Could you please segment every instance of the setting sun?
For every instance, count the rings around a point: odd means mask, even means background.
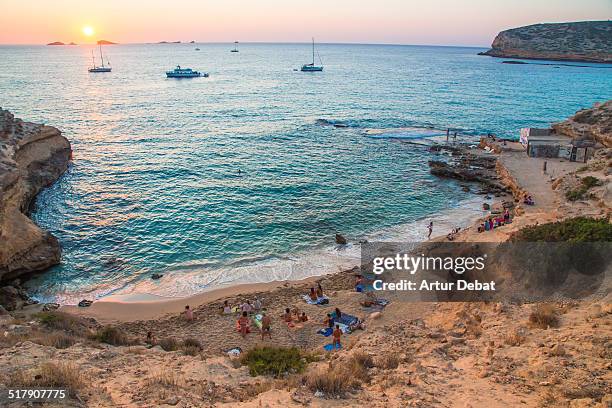
[[[94,29],[90,26],[84,26],[82,32],[87,36],[92,36],[94,33]]]

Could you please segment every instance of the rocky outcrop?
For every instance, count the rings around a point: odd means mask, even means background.
[[[584,22],[578,22],[547,24],[539,24],[516,28],[500,32],[493,42],[492,49],[479,54],[496,57],[530,59],[595,62],[612,62],[612,21],[588,21]]]
[[[551,125],[556,133],[568,136],[579,141],[593,141],[608,148],[612,147],[612,100],[603,103],[597,104],[592,108],[579,111],[573,116],[562,122]]]
[[[56,128],[39,124],[35,124],[16,119],[10,112],[0,109],[0,281],[6,281],[22,275],[44,270],[60,262],[60,246],[58,240],[51,234],[39,228],[27,216],[30,205],[40,190],[52,184],[66,171],[71,155],[71,147],[69,142]]]

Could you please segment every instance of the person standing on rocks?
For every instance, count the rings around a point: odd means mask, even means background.
[[[433,222],[430,222],[427,228],[428,230],[428,240],[432,238],[431,237],[433,229]]]

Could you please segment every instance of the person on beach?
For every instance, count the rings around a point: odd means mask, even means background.
[[[313,286],[310,290],[309,297],[311,301],[315,302],[319,299],[318,298],[316,291],[314,287]]]
[[[342,332],[339,325],[337,325],[336,324],[335,329],[333,332],[333,344],[335,348],[340,348],[341,346],[341,340]]]
[[[489,226],[489,230],[492,231],[494,229],[494,225],[493,220],[492,218],[489,218],[488,222]]]
[[[509,210],[507,209],[505,209],[504,214],[504,219],[505,223],[508,223],[510,221],[510,217]]]
[[[450,133],[450,128],[447,128],[446,135],[446,141],[448,144]]]
[[[225,314],[230,314],[232,313],[232,309],[227,300],[225,300],[223,305],[222,308],[222,313]]]
[[[320,283],[321,282],[317,283],[317,287],[316,292],[317,298],[322,298],[324,296],[322,287]]]
[[[248,313],[244,310],[241,317],[238,321],[240,332],[243,338],[247,336],[246,335],[249,331],[249,324],[250,322],[248,317]]]
[[[334,321],[330,313],[329,312],[326,316],[326,317],[324,320],[324,325],[329,328],[333,328],[334,326]]]
[[[305,312],[302,312],[302,313],[299,318],[299,322],[306,322],[308,321],[308,317],[307,317]]]
[[[292,317],[291,313],[290,308],[286,308],[285,311],[285,312],[282,317],[285,322],[287,323],[291,323],[292,321]]]
[[[428,240],[432,238],[431,237],[433,229],[433,222],[431,221],[428,226],[427,228],[428,230]]]
[[[184,313],[187,321],[192,321],[194,320],[194,316],[193,311],[188,304],[187,306],[186,304]]]
[[[261,322],[262,323],[261,330],[261,337],[262,341],[264,340],[264,336],[267,334],[271,341],[272,337],[271,336],[271,318],[267,315],[266,311],[262,312],[262,317],[263,315]]]
[[[261,310],[263,306],[263,300],[257,297],[254,302],[253,305],[254,310],[257,311]]]
[[[148,345],[152,347],[156,345],[156,341],[152,331],[148,331],[147,334],[147,336],[145,342]]]
[[[453,141],[456,141],[457,137],[457,132],[454,132],[453,137]]]
[[[336,307],[335,310],[335,317],[336,319],[340,319],[342,315],[342,313],[339,308]]]
[[[246,312],[247,314],[252,312],[253,310],[252,306],[249,300],[246,301],[246,302],[241,305],[241,310],[242,312]]]

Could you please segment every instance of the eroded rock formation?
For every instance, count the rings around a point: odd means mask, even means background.
[[[579,111],[573,116],[562,122],[554,124],[552,127],[557,133],[566,135],[576,140],[592,140],[605,147],[612,148],[612,100],[603,103],[597,104],[592,108]]]
[[[35,225],[27,215],[31,203],[41,189],[52,184],[66,171],[71,155],[71,147],[69,142],[56,128],[39,124],[35,124],[16,119],[10,112],[0,109],[0,282],[15,278],[22,275],[47,269],[60,262],[60,244],[54,236]]]
[[[511,29],[500,32],[492,43],[492,48],[480,54],[496,57],[530,59],[537,59],[592,62],[612,62],[612,21],[587,21],[583,22],[557,23],[553,24],[538,24]]]

